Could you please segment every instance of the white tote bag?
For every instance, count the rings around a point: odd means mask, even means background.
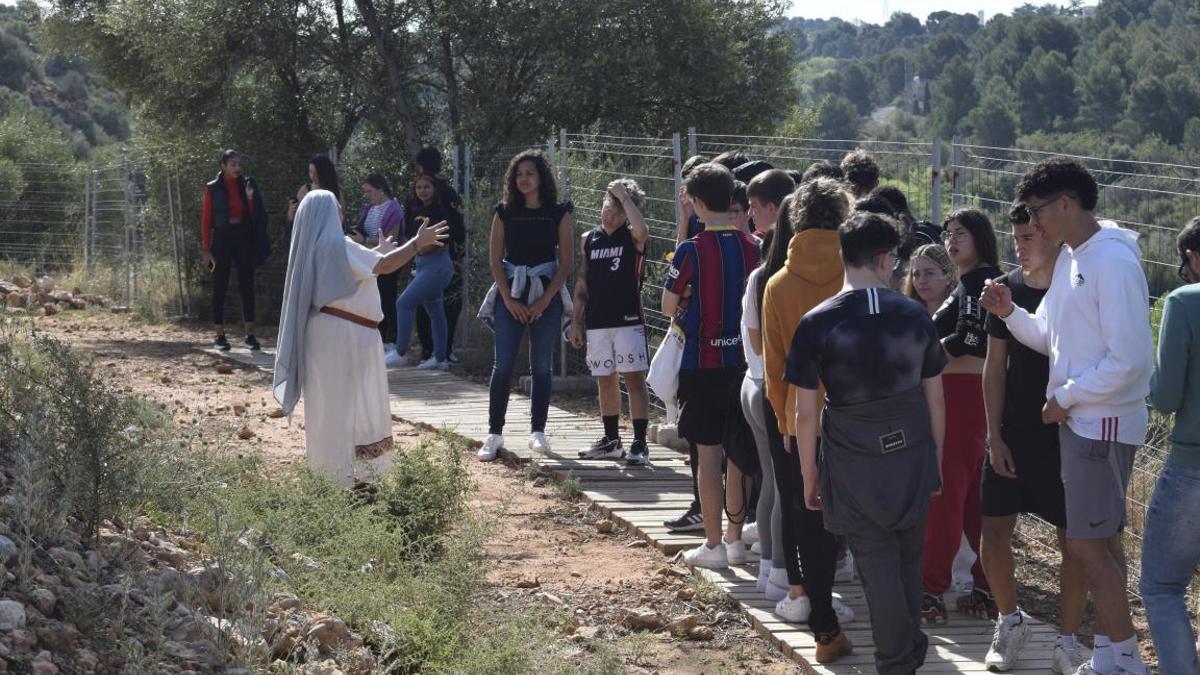
[[[653,357],[647,377],[647,383],[650,388],[665,404],[667,422],[673,424],[677,422],[679,412],[677,398],[680,368],[685,342],[683,330],[673,321]]]

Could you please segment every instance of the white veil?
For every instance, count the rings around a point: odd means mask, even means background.
[[[303,373],[306,328],[309,317],[330,302],[352,294],[358,286],[351,270],[341,226],[339,202],[330,191],[314,189],[305,196],[296,213],[290,247],[279,328],[273,383],[273,395],[289,419],[299,399],[304,386]]]

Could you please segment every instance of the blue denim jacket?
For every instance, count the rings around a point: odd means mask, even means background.
[[[511,293],[513,297],[522,297],[528,287],[527,303],[534,303],[544,295],[545,289],[541,279],[554,276],[558,270],[558,261],[551,261],[532,267],[515,265],[505,260],[503,263],[506,277],[511,280]],[[477,316],[488,328],[493,330],[495,305],[499,299],[497,286],[494,282],[489,289],[479,309]],[[573,313],[573,303],[565,282],[560,288],[559,295],[563,304],[563,320],[564,326],[568,324]]]

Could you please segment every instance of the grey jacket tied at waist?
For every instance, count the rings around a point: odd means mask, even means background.
[[[821,489],[826,530],[843,535],[865,521],[886,530],[903,530],[923,522],[932,491],[939,486],[936,446],[931,430],[928,406],[923,389],[918,388],[876,401],[846,406],[826,406],[822,416]]]
[[[510,281],[510,291],[513,298],[522,298],[528,288],[528,297],[524,299],[527,304],[531,304],[541,299],[545,292],[542,278],[551,278],[557,273],[559,266],[557,261],[551,261],[534,266],[515,265],[505,260],[503,264],[506,276]],[[495,305],[499,299],[497,284],[493,283],[489,289],[479,309],[477,317],[489,327],[493,329]],[[559,288],[559,295],[563,305],[563,322],[568,322],[573,314],[573,303],[565,283]]]

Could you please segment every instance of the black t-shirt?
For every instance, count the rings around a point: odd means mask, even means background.
[[[556,260],[557,247],[559,242],[558,231],[559,223],[564,215],[573,211],[573,205],[569,201],[556,204],[543,205],[536,209],[530,209],[524,206],[509,210],[503,203],[497,204],[495,211],[503,224],[505,237],[505,259],[514,265],[534,266]]]
[[[935,313],[933,320],[944,343],[946,351],[952,356],[975,356],[981,358],[986,357],[987,339],[985,328],[985,320],[987,313],[978,302],[985,285],[985,280],[998,278],[1002,273],[997,269],[988,265],[983,265],[960,277],[958,284],[945,303]]]
[[[643,322],[642,305],[642,287],[644,263],[643,251],[639,251],[628,223],[609,234],[600,226],[588,232],[584,241],[584,253],[587,264],[586,282],[589,293],[585,311],[587,329],[609,328],[639,325]]]
[[[452,259],[458,260],[464,254],[466,234],[463,216],[460,211],[447,207],[444,203],[436,202],[428,206],[413,198],[406,207],[405,218],[405,238],[410,239],[416,236],[420,223],[419,218],[428,218],[430,226],[446,220],[449,228],[447,245]]]
[[[1003,320],[993,315],[988,315],[986,322],[987,335],[1008,341],[1008,357],[1006,371],[1004,409],[1001,425],[1007,428],[1042,427],[1042,410],[1046,400],[1046,390],[1049,374],[1049,358],[1031,349],[1012,337]],[[1048,290],[1030,287],[1026,284],[1022,270],[1018,268],[1011,271],[1004,277],[1006,285],[1011,289],[1013,303],[1031,313],[1035,312]]]
[[[803,317],[794,335],[787,357],[785,380],[798,387],[817,390],[819,383],[824,385],[827,403],[834,406],[851,405],[884,399],[914,389],[925,379],[940,375],[947,361],[935,328],[924,307],[907,296],[886,288],[870,288],[842,292],[820,304]]]

